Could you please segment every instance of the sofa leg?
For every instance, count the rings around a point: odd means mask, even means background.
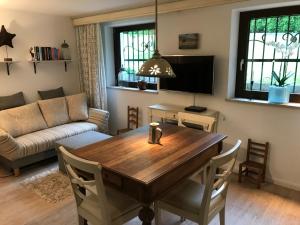
[[[20,169],[19,168],[15,168],[14,170],[13,168],[14,176],[16,177],[20,176]]]

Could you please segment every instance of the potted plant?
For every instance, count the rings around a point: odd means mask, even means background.
[[[272,71],[272,76],[275,81],[275,83],[274,84],[269,86],[269,88],[268,101],[271,103],[282,104],[287,103],[289,102],[290,92],[289,90],[287,81],[295,74],[291,73],[287,73],[289,74],[283,73],[283,75],[282,76],[277,74],[275,71]]]
[[[289,101],[290,94],[289,85],[289,79],[294,76],[294,73],[288,71],[288,61],[287,61],[295,52],[294,50],[299,48],[300,44],[295,42],[297,42],[297,37],[295,40],[294,36],[290,39],[290,44],[277,42],[271,42],[266,44],[273,47],[274,47],[276,52],[277,52],[281,53],[282,57],[281,63],[280,66],[279,73],[273,70],[272,73],[272,79],[276,82],[274,82],[269,86],[268,101],[268,102],[277,104],[281,104],[288,103]],[[275,63],[275,59],[274,62],[272,63]]]

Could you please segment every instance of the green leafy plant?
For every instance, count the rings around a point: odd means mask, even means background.
[[[288,85],[287,83],[288,79],[292,77],[293,75],[294,77],[294,73],[289,72],[289,73],[286,74],[286,73],[281,77],[274,71],[272,71],[272,75],[273,79],[278,83],[273,84],[276,86],[283,87]]]

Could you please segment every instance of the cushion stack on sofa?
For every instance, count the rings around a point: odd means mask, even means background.
[[[76,95],[39,101],[35,103],[30,104],[15,108],[0,111],[0,160],[13,168],[19,166],[18,164],[9,164],[11,162],[35,155],[53,149],[56,141],[61,139],[92,130],[107,132],[108,126],[108,121],[109,113],[106,111],[95,109],[88,109],[87,102],[87,98],[84,93]]]

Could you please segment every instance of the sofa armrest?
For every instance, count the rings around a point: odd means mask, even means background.
[[[1,129],[0,130],[0,155],[10,160],[14,160],[16,158],[17,152],[20,148],[19,144],[16,141],[10,134]]]
[[[102,110],[93,108],[89,108],[89,117],[87,121],[96,124],[98,126],[98,130],[105,133],[108,133],[108,128],[109,112],[107,111]]]

